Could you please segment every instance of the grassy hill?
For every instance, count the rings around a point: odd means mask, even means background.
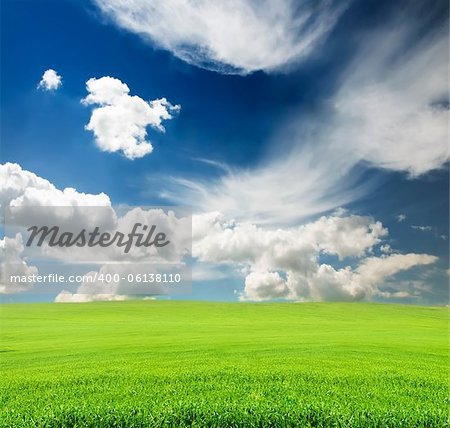
[[[0,306],[1,332],[1,405],[0,426],[23,427],[41,426],[50,427],[88,426],[95,427],[184,427],[273,427],[313,426],[328,427],[441,427],[448,426],[448,308],[369,304],[333,303],[301,304],[287,303],[271,304],[140,301],[75,304],[5,304]]]

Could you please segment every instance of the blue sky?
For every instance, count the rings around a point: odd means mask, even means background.
[[[382,240],[400,254],[425,254],[437,257],[435,263],[417,266],[381,280],[385,285],[393,281],[405,283],[422,281],[432,288],[401,300],[408,303],[446,303],[448,282],[448,149],[438,128],[448,110],[447,97],[439,85],[447,53],[446,44],[448,5],[443,1],[424,11],[424,3],[411,1],[398,2],[356,1],[312,11],[322,30],[305,51],[298,46],[315,32],[313,23],[281,38],[274,49],[270,41],[252,44],[251,29],[237,29],[235,36],[248,44],[235,46],[214,29],[199,36],[191,27],[187,13],[186,28],[176,29],[175,11],[160,11],[161,29],[143,9],[137,11],[149,32],[143,38],[135,23],[122,24],[127,12],[119,0],[79,1],[69,0],[3,0],[1,8],[1,104],[1,158],[50,181],[58,189],[72,187],[81,193],[106,193],[114,204],[149,205],[180,203],[191,205],[194,213],[221,212],[225,218],[253,224],[266,230],[288,230],[316,221],[322,216],[333,216],[337,208],[346,208],[346,215],[369,216],[390,231]],[[165,133],[147,127],[154,152],[132,161],[120,152],[100,151],[92,132],[85,129],[95,107],[82,104],[88,79],[105,76],[117,79],[129,86],[130,93],[147,101],[164,97],[182,109],[164,122]],[[237,272],[247,260],[232,260],[225,264],[218,258],[211,278],[195,282],[191,298],[236,300],[244,288],[245,276]],[[311,9],[307,1],[296,8],[285,0],[278,2],[280,20],[275,22],[283,28]],[[54,69],[63,78],[61,87],[50,92],[36,88],[45,70]],[[242,20],[266,35],[272,18],[264,8],[272,2],[264,2],[254,21]],[[337,269],[362,263],[360,257],[341,262],[336,255],[320,253],[317,258]],[[186,7],[202,24],[212,16],[208,6],[199,11]],[[235,19],[242,17],[250,1],[237,1]],[[267,274],[255,287],[258,291],[271,286]],[[379,248],[372,246],[365,255],[380,255]],[[249,264],[249,272],[259,273],[260,265]],[[217,15],[219,28],[229,16]],[[264,293],[246,294],[262,301]],[[266,273],[284,272],[271,265]],[[293,59],[287,56],[298,47],[298,53]],[[400,115],[391,121],[389,110]],[[371,300],[392,300],[374,295]]]

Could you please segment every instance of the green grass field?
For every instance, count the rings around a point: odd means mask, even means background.
[[[75,304],[1,304],[1,427],[183,427],[187,426],[204,427],[448,427],[448,308],[391,305],[318,303],[314,304],[265,304],[142,301]]]

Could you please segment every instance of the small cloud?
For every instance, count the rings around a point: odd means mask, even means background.
[[[99,301],[123,301],[128,299],[128,296],[123,295],[109,294],[88,294],[72,293],[63,289],[55,298],[54,302],[59,303],[83,303]]]
[[[41,80],[38,85],[38,89],[41,89],[47,91],[54,91],[58,89],[62,84],[62,78],[56,71],[52,69],[47,69],[44,73]]]
[[[85,128],[94,133],[97,146],[103,151],[110,152],[120,151],[130,160],[142,157],[153,152],[153,146],[147,139],[147,125],[163,133],[162,121],[172,119],[174,114],[180,110],[180,106],[171,104],[164,97],[148,102],[138,96],[129,96],[129,87],[118,79],[106,76],[98,79],[92,78],[85,83],[89,95],[82,100],[83,105],[95,105],[89,122]]]
[[[443,234],[444,235],[440,235],[440,238],[445,241],[449,240],[448,239],[448,236]]]
[[[231,170],[229,166],[225,163],[209,159],[202,158],[196,157],[197,158],[192,158],[192,160],[206,164],[216,168],[227,173],[231,173]]]
[[[380,251],[385,254],[388,254],[392,252],[392,249],[390,245],[388,244],[384,244],[386,245],[381,245],[380,247]]]
[[[348,212],[347,208],[339,207],[338,208],[334,210],[333,215],[337,217],[341,217],[345,216]]]
[[[396,216],[398,222],[402,222],[406,219],[406,215],[404,214],[399,214],[398,216],[397,214],[397,218]]]
[[[411,228],[416,230],[425,231],[432,231],[432,227],[430,226],[424,226],[416,225],[412,225]]]

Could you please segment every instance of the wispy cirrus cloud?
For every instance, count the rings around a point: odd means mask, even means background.
[[[341,75],[334,95],[326,102],[322,111],[306,120],[299,115],[295,131],[287,136],[281,132],[268,141],[268,155],[255,166],[247,169],[231,169],[215,179],[202,180],[176,177],[160,195],[175,201],[185,203],[194,201],[199,212],[219,211],[232,218],[266,225],[295,224],[308,217],[318,215],[355,200],[370,190],[374,183],[359,180],[358,174],[369,167],[401,172],[412,179],[445,166],[449,159],[448,140],[448,98],[447,78],[448,38],[443,28],[438,27],[425,34],[418,34],[409,17],[403,16],[364,36],[353,59]],[[276,152],[272,147],[284,147],[283,152]]]
[[[350,202],[366,193],[367,189],[372,183],[357,184],[358,172],[351,176],[348,172],[355,165],[337,151],[334,156],[329,153],[324,154],[320,145],[314,147],[298,148],[288,156],[282,156],[266,162],[256,167],[243,170],[228,168],[228,172],[216,179],[194,180],[188,178],[172,177],[166,181],[160,196],[171,201],[182,204],[193,204],[195,209],[200,212],[218,211],[230,218],[267,225],[283,226],[295,224],[299,221],[336,208]]]
[[[287,0],[265,0],[261,1],[247,0],[218,1],[198,0],[168,0],[164,1],[146,0],[94,0],[98,7],[120,27],[137,34],[156,46],[169,51],[182,60],[197,66],[225,73],[234,73],[245,74],[259,70],[271,71],[308,56],[331,31],[347,5],[349,1],[320,0],[315,2]]]
[[[445,28],[438,28],[421,37],[413,29],[408,21],[397,19],[382,29],[364,38],[359,53],[351,63],[333,100],[336,115],[335,144],[345,144],[351,151],[355,160],[360,160],[379,168],[404,172],[410,177],[414,178],[441,167],[449,160],[448,137],[449,108],[448,103],[448,34]]]

